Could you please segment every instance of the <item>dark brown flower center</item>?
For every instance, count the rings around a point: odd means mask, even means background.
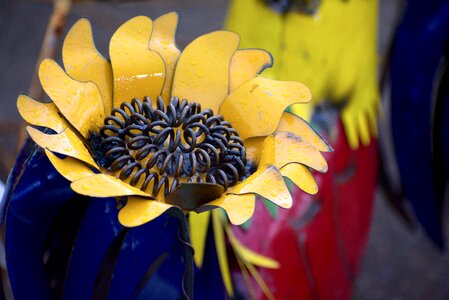
[[[162,191],[166,196],[171,192],[182,182],[203,182],[221,184],[225,189],[236,184],[246,172],[245,146],[234,128],[219,115],[214,115],[211,109],[201,110],[200,104],[184,100],[180,101],[177,97],[171,98],[170,103],[165,106],[162,99],[158,96],[157,103],[154,108],[149,98],[145,97],[143,102],[134,98],[131,103],[123,102],[119,108],[114,108],[111,115],[105,118],[104,125],[99,132],[90,136],[89,140],[95,158],[99,165],[121,179],[151,194],[155,197]]]

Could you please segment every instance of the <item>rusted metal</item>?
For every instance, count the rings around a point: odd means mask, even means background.
[[[246,173],[246,154],[243,142],[234,128],[219,115],[214,115],[211,109],[201,109],[201,105],[195,102],[190,102],[173,97],[168,105],[164,105],[163,99],[159,96],[154,106],[149,98],[145,97],[143,102],[138,99],[134,99],[130,102],[123,102],[119,108],[114,108],[111,115],[105,118],[105,126],[100,129],[100,133],[93,133],[89,139],[95,158],[100,165],[116,175],[122,180],[129,180],[130,185],[137,186],[144,191],[152,187],[151,193],[155,198],[162,190],[166,197],[182,182],[219,184],[225,189],[236,184]]]

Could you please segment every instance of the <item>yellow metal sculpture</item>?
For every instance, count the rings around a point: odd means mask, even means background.
[[[169,13],[155,20],[140,16],[127,21],[113,35],[110,42],[110,61],[96,51],[88,19],[79,20],[68,33],[63,46],[63,70],[54,60],[46,59],[40,64],[39,75],[42,86],[53,102],[41,103],[25,95],[20,95],[17,103],[20,113],[25,120],[36,127],[28,126],[27,130],[32,139],[44,149],[47,156],[59,173],[72,182],[70,187],[77,193],[95,197],[117,197],[122,206],[118,214],[119,221],[126,227],[138,226],[152,220],[171,208],[177,207],[190,215],[192,243],[196,250],[195,261],[201,267],[204,251],[205,238],[210,218],[212,220],[220,266],[227,291],[232,296],[232,291],[225,247],[225,233],[242,264],[257,278],[257,272],[253,266],[277,267],[277,263],[242,246],[228,229],[227,219],[216,208],[223,208],[232,224],[242,224],[253,215],[257,195],[285,208],[292,206],[292,199],[283,177],[287,177],[306,192],[317,193],[317,186],[309,168],[322,172],[327,172],[327,163],[320,152],[333,150],[302,118],[285,110],[293,104],[311,101],[311,91],[302,83],[290,81],[278,81],[259,76],[260,72],[272,64],[271,54],[259,49],[239,49],[239,36],[233,32],[217,31],[201,36],[188,45],[182,52],[176,47],[175,36],[178,20],[177,13]]]
[[[294,105],[292,110],[306,119],[310,118],[313,108],[323,100],[329,100],[342,107],[342,118],[349,143],[352,148],[357,148],[360,142],[365,145],[369,144],[372,136],[377,136],[377,116],[379,109],[379,95],[376,75],[377,61],[377,0],[348,0],[323,0],[315,13],[311,15],[293,10],[285,13],[279,13],[272,10],[265,1],[259,0],[235,1],[231,2],[226,28],[241,34],[243,47],[258,47],[269,50],[276,59],[276,64],[265,74],[274,79],[302,81],[312,90],[314,101],[306,105]]]

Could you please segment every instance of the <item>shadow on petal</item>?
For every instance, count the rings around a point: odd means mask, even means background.
[[[198,208],[198,207],[216,199],[220,197],[224,193],[224,189],[221,185],[210,183],[182,183],[171,193],[170,193],[166,199],[166,203],[177,206],[183,209],[192,210]]]
[[[17,100],[17,107],[20,114],[23,118],[25,120],[29,123],[36,126],[46,127],[53,130],[57,133],[61,133],[63,130],[69,126],[66,120],[59,115],[57,107],[54,103],[43,103],[35,100],[29,96],[24,94],[20,94]]]

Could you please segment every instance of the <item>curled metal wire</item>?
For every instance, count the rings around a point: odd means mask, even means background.
[[[219,115],[214,115],[211,109],[201,110],[201,105],[197,103],[172,97],[168,105],[164,105],[163,99],[159,96],[154,106],[149,98],[145,97],[143,102],[138,99],[122,103],[119,108],[114,108],[110,116],[105,118],[104,125],[100,130],[100,134],[91,145],[99,164],[124,180],[144,191],[151,188],[152,195],[156,197],[162,190],[166,197],[182,182],[203,182],[221,184],[225,189],[236,184],[245,173],[246,161],[246,155],[243,143],[235,129]]]

